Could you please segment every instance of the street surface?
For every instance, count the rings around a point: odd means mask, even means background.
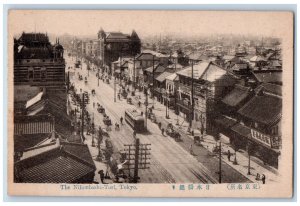
[[[150,157],[150,169],[139,170],[140,182],[147,183],[218,183],[219,159],[212,153],[203,147],[194,146],[194,155],[190,155],[189,148],[193,141],[182,133],[183,142],[177,142],[172,138],[166,135],[162,135],[160,130],[157,125],[149,120],[147,122],[148,133],[144,134],[136,134],[142,144],[147,143],[151,144]],[[90,104],[87,105],[87,110],[93,115],[96,128],[100,125],[105,128],[102,114],[97,112],[97,106],[93,107],[93,101],[96,106],[98,102],[105,108],[106,112],[112,121],[112,130],[108,133],[117,153],[125,149],[124,144],[134,144],[133,131],[125,122],[121,127],[120,131],[114,131],[114,125],[117,121],[120,125],[120,116],[124,118],[125,110],[129,108],[136,108],[145,113],[145,107],[138,108],[136,104],[127,104],[125,99],[118,99],[114,102],[113,80],[110,80],[110,84],[105,83],[99,79],[99,87],[95,71],[87,71],[87,66],[84,62],[81,69],[75,69],[75,75],[71,80],[78,92],[81,89],[90,93],[93,88],[97,91],[95,96],[90,95]],[[249,180],[224,162],[222,162],[222,182],[249,182]],[[70,56],[65,59],[67,63],[66,68],[70,67],[74,68],[75,57],[72,62]],[[88,83],[86,84],[78,79],[78,72],[84,77],[88,77]],[[86,143],[90,144],[92,136],[86,135]],[[160,120],[165,128],[166,123],[160,116]],[[120,90],[118,84],[116,90]],[[72,68],[68,71],[74,71]],[[162,117],[164,112],[162,111]]]

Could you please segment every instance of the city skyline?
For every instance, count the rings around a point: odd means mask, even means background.
[[[18,11],[10,12],[11,18],[22,18],[22,21],[17,21],[14,25],[16,33],[29,32],[39,32],[46,33],[48,30],[57,35],[61,35],[68,34],[76,36],[90,36],[95,35],[99,31],[101,27],[106,31],[111,32],[117,32],[130,33],[133,29],[143,38],[160,34],[184,37],[207,36],[212,35],[228,35],[236,33],[240,35],[266,36],[277,37],[283,36],[285,26],[284,22],[276,21],[277,18],[280,19],[284,12],[276,12],[271,15],[261,12],[257,12],[254,18],[249,18],[254,14],[251,12],[243,12],[244,21],[236,21],[237,17],[240,16],[240,12],[214,12],[213,17],[210,12],[192,12],[178,11],[186,14],[178,16],[176,11],[151,11],[153,15],[149,15],[149,12],[137,11],[91,11],[87,12],[83,11],[64,11],[54,10],[52,11],[20,11],[23,13],[18,13]],[[122,21],[106,21],[113,18],[116,19],[122,19]],[[277,26],[276,33],[274,33],[274,26]]]

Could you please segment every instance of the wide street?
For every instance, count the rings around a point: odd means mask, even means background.
[[[150,167],[149,169],[139,170],[140,182],[147,183],[218,183],[218,166],[219,162],[218,158],[211,154],[204,147],[197,147],[196,156],[191,155],[188,148],[192,141],[183,136],[183,143],[179,143],[167,135],[163,136],[158,126],[150,121],[147,121],[147,127],[149,132],[145,134],[137,134],[137,138],[139,138],[142,144],[147,143],[151,144]],[[106,112],[112,120],[112,125],[116,122],[120,123],[120,116],[124,118],[125,110],[129,108],[136,108],[136,106],[131,104],[127,104],[125,99],[118,99],[114,102],[113,80],[109,85],[100,80],[98,87],[98,82],[95,71],[90,70],[88,75],[86,63],[82,63],[82,69],[78,68],[75,71],[75,75],[71,80],[77,90],[87,91],[90,93],[92,89],[96,89],[96,96],[90,96],[90,104],[86,106],[90,114],[93,114],[96,127],[99,125],[105,129],[102,119],[103,116],[97,112],[96,107],[93,107],[93,102],[101,104],[105,108]],[[133,131],[126,123],[121,126],[120,132],[113,130],[108,133],[117,152],[125,149],[124,144],[131,144],[134,142]],[[222,182],[248,182],[249,180],[240,174],[226,163],[222,162]],[[75,58],[66,57],[66,67],[74,67]],[[87,85],[82,81],[78,81],[78,72],[89,79]],[[143,112],[146,109],[142,107]],[[119,88],[117,84],[117,92]],[[86,137],[91,139],[91,136]]]

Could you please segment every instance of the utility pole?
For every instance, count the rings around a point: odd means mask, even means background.
[[[151,150],[148,146],[152,145],[150,144],[140,144],[140,142],[139,138],[136,138],[134,144],[125,145],[123,146],[128,147],[128,149],[124,149],[126,152],[126,159],[128,163],[128,167],[123,169],[125,170],[129,170],[129,178],[130,176],[130,170],[134,169],[134,175],[132,180],[131,181],[131,182],[136,183],[138,183],[139,179],[138,175],[139,169],[149,169],[150,161],[149,163],[150,157],[149,158],[150,153],[149,151]]]
[[[98,79],[98,88],[99,86],[99,77],[100,73],[99,72],[100,70],[98,66],[98,75],[97,73]]]
[[[134,93],[136,89],[136,74],[135,61],[135,55],[134,57],[133,62],[133,66],[134,72],[133,70],[134,74],[133,81],[134,79],[133,83]]]
[[[190,76],[192,76],[191,91],[191,106],[190,121],[190,128],[192,128],[192,124],[194,113],[194,76],[193,63],[193,59],[192,62],[192,68],[191,66],[192,70],[192,75]]]
[[[139,138],[136,138],[135,143],[135,158],[134,171],[134,175],[133,179],[134,178],[133,180],[136,184],[138,181],[138,172],[139,156],[139,148],[140,142]]]
[[[221,149],[221,139],[218,141],[220,141],[219,146],[219,182],[221,185],[222,181],[222,167],[221,164],[222,166],[222,161],[221,156],[222,158],[221,154],[222,156]]]
[[[249,139],[247,145],[248,149],[247,147],[248,157],[248,170],[247,175],[251,175],[251,171],[250,170],[251,168],[250,161],[251,163],[250,158],[250,152],[251,148],[250,150],[250,144]]]
[[[81,126],[81,130],[82,142],[86,141],[85,140],[84,133],[84,115],[85,103],[84,98],[85,100],[85,95],[86,94],[82,93],[82,113],[81,118],[82,116],[81,120],[82,118],[81,122],[82,122]]]
[[[69,76],[69,72],[68,70],[67,77],[67,92],[69,92],[69,88],[70,80]]]
[[[153,54],[153,65],[152,78],[152,91],[153,105],[154,107],[154,71],[155,67],[154,62],[155,64],[154,56]]]
[[[146,88],[146,92],[145,96],[146,94],[145,108],[145,128],[147,132],[147,125],[148,111],[148,88]]]

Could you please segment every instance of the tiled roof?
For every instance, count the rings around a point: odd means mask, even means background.
[[[215,122],[225,127],[225,128],[229,128],[233,126],[233,125],[237,123],[236,120],[231,119],[225,116],[220,116],[221,117],[217,117],[215,120]]]
[[[251,58],[250,61],[254,62],[265,61],[266,61],[264,57],[260,56],[255,56]]]
[[[220,67],[216,65],[211,63],[208,67],[206,71],[202,74],[201,79],[203,79],[207,81],[212,82],[219,78],[220,78],[225,75],[227,74],[226,70],[225,70]]]
[[[47,139],[50,138],[51,134],[52,133],[43,133],[41,134],[30,134],[14,135],[14,151],[24,151],[25,149],[33,147]]]
[[[164,72],[157,77],[156,78],[157,81],[162,82],[166,80],[166,77],[171,75],[173,73],[168,72]]]
[[[194,79],[199,79],[207,68],[208,68],[209,64],[209,62],[200,62],[199,64],[193,65],[193,69],[194,73],[193,75]],[[179,75],[185,76],[188,77],[192,77],[192,67],[190,66],[176,73]]]
[[[74,144],[70,143],[60,143],[57,145],[50,144],[43,148],[51,147],[51,149],[44,152],[38,154],[22,160],[15,163],[15,174],[17,182],[36,183],[72,183],[81,182],[86,175],[95,172],[96,168],[89,151],[87,145]],[[30,151],[34,151],[34,147],[33,149]]]
[[[161,73],[165,71],[167,69],[165,67],[159,64],[155,65],[154,66],[154,73]],[[151,72],[153,72],[153,66],[150,67],[144,70],[147,72],[153,73]]]
[[[258,72],[253,72],[253,73],[255,77],[259,82],[268,83],[281,83],[282,81],[282,72],[280,71],[256,71]]]
[[[264,83],[260,85],[256,88],[255,87],[255,92],[257,93],[261,91],[263,91],[265,93],[269,93],[277,95],[282,96],[282,86],[280,85],[268,83]]]
[[[81,159],[91,164],[92,166],[94,163],[92,157],[87,145],[86,144],[82,144],[66,142],[61,142],[61,145],[63,145],[65,151],[68,152],[73,155],[76,156]]]
[[[167,80],[173,81],[178,79],[178,75],[176,73],[172,73],[172,74],[166,77],[166,81]]]
[[[231,129],[240,135],[244,137],[250,138],[251,136],[251,130],[250,128],[239,123],[235,125],[231,128]]]
[[[250,90],[250,88],[239,85],[236,85],[234,89],[227,95],[226,95],[222,101],[224,103],[230,106],[234,107],[236,106],[248,97]]]
[[[120,32],[109,32],[106,37],[106,39],[128,39],[129,37],[129,35],[124,34]]]
[[[278,97],[273,96],[264,94],[265,95],[259,95],[255,96],[238,111],[239,114],[252,120],[256,122],[262,123],[267,125],[272,124],[279,120],[281,118],[282,112],[282,99]]]

